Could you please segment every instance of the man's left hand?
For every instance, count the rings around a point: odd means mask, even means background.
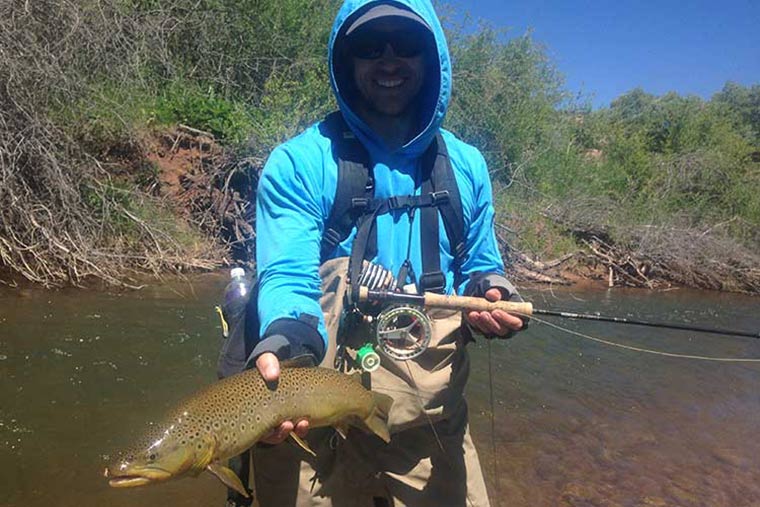
[[[504,337],[513,332],[518,331],[523,327],[523,322],[520,318],[510,314],[502,310],[496,310],[490,311],[471,311],[466,313],[466,319],[471,326],[486,335]],[[490,288],[484,294],[486,299],[493,302],[501,300],[501,291],[496,288]]]
[[[308,420],[303,419],[295,421],[284,421],[261,440],[264,443],[272,445],[281,443],[288,437],[291,432],[295,432],[300,437],[305,437],[308,431],[309,425]],[[266,352],[257,358],[255,365],[266,382],[276,382],[279,378],[281,369],[279,360],[276,355],[270,352]]]

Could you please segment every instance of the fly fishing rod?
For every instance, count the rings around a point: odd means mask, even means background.
[[[635,319],[569,312],[534,308],[531,302],[488,301],[482,298],[452,295],[443,295],[429,292],[422,295],[407,294],[383,290],[371,290],[366,287],[360,287],[359,294],[359,301],[376,302],[405,305],[412,307],[439,308],[460,310],[481,311],[490,311],[498,309],[518,315],[529,316],[536,314],[572,319],[589,320],[652,327],[693,331],[715,334],[746,337],[760,339],[760,332],[756,332],[699,326],[677,323],[673,323],[646,321]]]

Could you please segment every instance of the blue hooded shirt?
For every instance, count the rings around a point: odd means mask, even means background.
[[[351,130],[367,149],[373,167],[376,198],[420,194],[420,158],[440,130],[446,145],[461,197],[466,235],[466,252],[460,268],[455,272],[451,249],[442,221],[439,225],[440,236],[441,269],[446,278],[446,293],[463,292],[471,274],[487,272],[503,275],[503,263],[495,240],[491,185],[485,161],[480,152],[441,128],[451,95],[451,64],[447,45],[441,25],[429,0],[374,1],[346,0],[336,17],[329,43],[329,60],[331,84],[342,114]],[[280,319],[297,319],[310,315],[318,318],[318,331],[326,345],[327,335],[319,300],[321,296],[319,271],[321,238],[335,198],[338,170],[330,141],[318,123],[273,150],[262,173],[258,186],[256,227],[259,294],[258,305],[262,336],[272,335],[271,324]],[[432,32],[437,52],[418,101],[421,105],[416,134],[399,149],[389,150],[383,141],[351,108],[345,81],[341,81],[337,49],[347,25],[369,7],[378,4],[392,4],[412,11],[425,20]],[[379,215],[376,223],[378,252],[373,261],[397,274],[409,251],[414,273],[422,273],[419,213],[415,214],[411,234],[408,214],[401,212]],[[350,255],[354,232],[332,252],[331,258]]]

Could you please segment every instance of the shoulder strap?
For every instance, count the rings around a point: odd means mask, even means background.
[[[440,212],[454,258],[454,262],[458,264],[462,262],[465,252],[465,236],[462,203],[457,183],[444,141],[439,132],[423,158],[423,179],[422,194],[430,196],[432,206],[421,208],[421,242],[423,269],[419,282],[421,291],[442,292],[445,288],[445,277],[440,268],[439,233],[438,213]]]
[[[423,272],[419,280],[421,290],[441,292],[445,289],[445,278],[440,268],[439,233],[438,212],[441,216],[456,264],[462,263],[465,251],[465,237],[463,213],[460,193],[443,138],[439,132],[423,156],[422,165],[423,176],[422,195],[418,197],[404,196],[391,197],[387,202],[379,203],[374,200],[374,182],[368,153],[346,125],[341,113],[337,111],[327,116],[323,123],[327,133],[334,145],[338,168],[337,188],[331,211],[326,223],[321,243],[321,253],[322,261],[326,260],[335,247],[347,238],[356,225],[358,232],[354,247],[361,245],[360,251],[352,251],[354,270],[359,269],[362,259],[374,256],[376,251],[376,230],[374,222],[377,215],[395,209],[411,206],[420,208]]]
[[[465,231],[463,209],[460,192],[446,146],[441,134],[439,132],[436,138],[438,152],[433,171],[432,179],[436,194],[447,193],[448,197],[439,207],[440,211],[454,257],[457,262],[463,261],[465,253]]]
[[[366,150],[353,134],[346,124],[340,112],[336,111],[327,116],[324,122],[328,135],[336,148],[334,152],[337,157],[338,172],[336,192],[330,214],[326,222],[321,244],[321,257],[323,262],[334,248],[348,237],[359,219],[368,209],[374,194],[374,181],[369,166],[369,157]]]

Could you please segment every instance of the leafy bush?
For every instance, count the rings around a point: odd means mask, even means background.
[[[234,152],[263,158],[274,147],[335,107],[326,72],[326,45],[338,0],[78,0],[71,2],[5,2],[0,5],[0,165],[7,184],[0,192],[0,209],[5,210],[0,237],[17,246],[1,262],[14,267],[30,264],[28,245],[47,244],[24,275],[37,281],[75,279],[90,273],[113,281],[114,270],[101,275],[90,265],[89,252],[105,252],[105,259],[135,259],[154,270],[163,263],[183,268],[183,247],[196,244],[191,225],[170,227],[165,210],[133,185],[111,182],[115,152],[125,158],[139,153],[141,133],[147,128],[183,123],[212,133]],[[595,111],[569,94],[546,50],[528,33],[514,37],[486,26],[468,32],[446,23],[454,69],[454,91],[446,126],[483,151],[494,179],[499,220],[513,228],[516,247],[551,256],[576,248],[566,229],[603,230],[614,237],[643,224],[677,224],[701,230],[719,230],[757,251],[760,215],[760,85],[746,87],[730,82],[710,100],[668,94],[658,97],[638,89],[621,96],[607,108]],[[40,237],[41,230],[70,235],[66,242]],[[131,245],[123,256],[113,245]],[[106,226],[95,226],[99,217],[107,220]]]
[[[155,102],[155,107],[152,112],[155,120],[160,124],[168,125],[182,123],[214,134],[218,139],[231,144],[238,144],[244,142],[250,135],[253,129],[253,123],[249,110],[243,103],[222,97],[215,93],[212,87],[203,90],[193,83],[174,82],[160,92]]]

